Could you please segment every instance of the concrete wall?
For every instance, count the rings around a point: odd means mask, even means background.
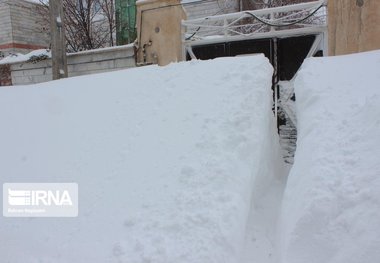
[[[329,42],[329,55],[339,55],[380,49],[380,0],[330,0],[328,3],[328,10]]]
[[[183,0],[182,2],[188,19],[192,19],[210,16],[220,14],[230,13],[239,11],[239,0],[227,0],[223,1],[219,0],[201,1],[197,0],[195,1]]]
[[[10,52],[26,53],[36,49],[47,48],[49,45],[49,37],[46,30],[42,30],[44,23],[39,11],[40,5],[22,0],[0,0],[0,50],[7,55]]]
[[[100,49],[68,54],[68,71],[69,77],[105,72],[135,67],[134,49],[132,45],[126,45],[117,47]],[[36,63],[25,62],[21,63],[15,63],[10,65],[11,77],[13,85],[20,85],[44,82],[52,80],[51,59],[47,59]],[[6,76],[0,77],[0,79],[6,79]]]
[[[154,64],[165,65],[171,62],[181,61],[183,59],[182,48],[181,21],[188,18],[191,19],[219,14],[235,12],[239,10],[240,4],[240,0],[209,0],[205,1],[197,0],[146,0],[137,2],[137,46],[138,44],[137,61],[138,65]]]
[[[138,65],[154,64],[165,65],[171,62],[180,61],[182,57],[181,24],[181,20],[187,18],[179,0],[145,0],[137,3],[137,36],[138,46],[137,59]]]

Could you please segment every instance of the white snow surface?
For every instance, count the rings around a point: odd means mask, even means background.
[[[307,59],[304,63],[296,79],[295,85],[298,128],[298,139],[294,165],[289,175],[283,201],[281,227],[282,236],[281,249],[281,263],[352,263],[379,262],[380,256],[380,131],[380,50],[359,54],[336,57]]]
[[[50,58],[51,56],[51,51],[50,51],[46,49],[37,49],[39,50],[34,50],[26,54],[22,54],[18,53],[9,55],[0,60],[0,65],[16,63],[25,62],[32,58],[34,56],[46,56]]]
[[[2,182],[77,182],[79,186],[79,216],[75,218],[0,218],[0,248],[1,262],[24,263],[69,263],[108,262],[155,263],[186,262],[193,263],[250,262],[252,251],[263,262],[270,262],[274,252],[276,217],[281,198],[280,190],[281,180],[282,162],[279,158],[279,148],[272,110],[271,89],[272,67],[263,55],[253,57],[223,58],[210,61],[196,61],[174,64],[164,67],[151,66],[103,74],[79,77],[33,85],[0,89],[0,177]]]
[[[26,62],[28,61],[33,57],[44,56],[48,56],[46,57],[51,58],[51,51],[47,49],[37,49],[39,50],[34,50],[26,54],[17,53],[9,55],[3,58],[0,58],[0,65],[18,63]],[[127,48],[132,48],[134,44],[129,44],[125,45],[115,46],[110,47],[100,48],[90,50],[80,51],[72,53],[67,53],[68,57],[77,55],[90,54],[94,54],[104,52],[104,51],[119,50]]]

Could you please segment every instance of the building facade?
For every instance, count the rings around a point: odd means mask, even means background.
[[[27,53],[32,50],[45,48],[49,48],[49,36],[46,29],[44,31],[42,18],[38,14],[38,9],[40,6],[36,3],[23,0],[0,0],[0,55],[5,56],[11,53]]]
[[[329,55],[340,55],[380,49],[380,0],[330,0],[328,3],[329,49]]]
[[[209,0],[205,1],[193,0],[182,0],[181,2],[186,13],[188,19],[192,19],[210,16],[236,12],[240,11],[240,2],[237,0]]]

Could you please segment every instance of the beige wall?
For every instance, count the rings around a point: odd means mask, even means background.
[[[153,64],[166,65],[172,62],[180,61],[182,59],[181,26],[181,20],[186,18],[185,12],[180,4],[180,0],[146,0],[137,3],[137,39],[138,43],[137,58],[138,65],[149,64]]]
[[[329,51],[330,55],[339,55],[380,49],[380,0],[328,0],[329,38]]]

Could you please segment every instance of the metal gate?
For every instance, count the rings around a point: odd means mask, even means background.
[[[278,102],[283,103],[283,108],[295,126],[296,120],[295,115],[291,108],[286,106],[293,96],[292,82],[295,75],[305,58],[327,54],[327,0],[319,1],[250,11],[246,11],[182,21],[182,28],[183,59],[210,59],[223,56],[232,56],[256,53],[264,53],[274,67],[273,85],[274,93],[274,109],[277,117]],[[279,97],[280,89],[285,89],[281,91],[282,97]]]

